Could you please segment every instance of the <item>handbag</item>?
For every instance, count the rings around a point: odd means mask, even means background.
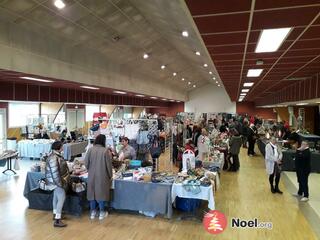
[[[85,191],[86,190],[86,186],[85,182],[81,182],[81,181],[79,182],[73,182],[72,185],[72,191],[76,193],[80,193]]]
[[[158,159],[160,157],[161,153],[161,147],[158,141],[158,140],[155,139],[153,142],[151,149],[150,147],[150,152],[152,159]]]
[[[38,184],[40,189],[44,191],[50,192],[53,190],[49,188],[47,184],[46,178],[42,178],[38,180]]]

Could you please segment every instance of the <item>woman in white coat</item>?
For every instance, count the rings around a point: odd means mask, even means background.
[[[279,185],[281,169],[280,164],[281,166],[282,154],[281,149],[276,145],[276,141],[275,137],[270,138],[270,142],[266,145],[265,150],[265,161],[267,174],[269,175],[269,180],[271,188],[271,192],[273,193],[277,193],[282,194],[283,192],[279,190]],[[275,180],[275,184],[274,186],[274,182]]]

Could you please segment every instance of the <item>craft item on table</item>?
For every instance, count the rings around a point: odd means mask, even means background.
[[[204,177],[200,179],[200,182],[201,186],[207,187],[211,185],[211,180],[209,178],[205,177]]]
[[[122,179],[125,180],[133,180],[133,173],[131,172],[125,172],[123,173],[122,174]]]
[[[41,168],[40,163],[35,163],[35,164],[31,166],[30,170],[32,171],[30,172],[41,172]]]
[[[199,180],[185,180],[183,183],[183,187],[185,190],[186,191],[191,193],[195,195],[200,193],[201,191],[201,187],[200,189],[201,184]]]
[[[80,175],[87,172],[87,170],[84,164],[78,160],[75,160],[72,167],[72,173],[75,175]]]
[[[183,154],[182,157],[183,171],[186,172],[190,169],[194,169],[195,167],[195,156],[194,152],[190,150],[186,150]]]

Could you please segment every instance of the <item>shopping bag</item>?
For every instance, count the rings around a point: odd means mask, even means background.
[[[19,160],[17,157],[15,160],[14,166],[14,170],[20,170],[20,165]]]

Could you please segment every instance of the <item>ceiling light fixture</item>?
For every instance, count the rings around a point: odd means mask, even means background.
[[[216,85],[219,87],[220,87],[220,84]]]
[[[240,102],[241,102],[244,100],[242,99],[237,100]]]
[[[193,88],[196,88],[196,85],[194,83]]]
[[[170,102],[174,102],[176,100],[170,100]]]
[[[208,63],[207,65],[206,63],[202,66],[207,67],[208,67]]]
[[[243,86],[246,87],[251,87],[255,84],[252,82],[246,82],[248,83],[244,83]]]
[[[241,93],[240,96],[246,96],[246,93]]]
[[[183,81],[185,81],[185,78],[180,79]]]
[[[259,77],[261,74],[263,70],[264,69],[249,69],[247,73],[247,77]]]
[[[54,5],[59,9],[63,9],[65,7],[65,3],[61,0],[55,0]]]
[[[213,80],[216,80],[216,77],[213,77]]]
[[[196,51],[195,54],[199,56],[201,55],[199,51]]]
[[[209,71],[209,74],[212,75],[212,73],[213,72]]]
[[[191,85],[191,82],[188,82],[188,85]]]
[[[249,93],[249,89],[242,89],[241,92],[247,93],[248,91]]]
[[[175,72],[174,71],[173,76],[176,76],[178,74]]]
[[[54,82],[52,80],[40,79],[41,78],[27,77],[21,77],[19,78],[33,81],[43,82],[48,83]]]
[[[144,53],[143,57],[144,59],[148,59],[149,57],[150,56],[146,53]]]
[[[163,64],[161,67],[162,70],[166,68],[165,64],[164,66]]]
[[[299,106],[308,105],[310,103],[298,103],[295,105]]]
[[[216,84],[218,84],[218,81],[216,81]]]
[[[189,35],[190,34],[186,31],[182,31],[182,36],[184,37],[188,37]]]
[[[159,99],[156,97],[152,97],[154,96],[150,97],[152,99]]]
[[[134,96],[141,97],[145,97],[145,95],[138,94]]]
[[[257,46],[255,50],[256,53],[270,52],[274,52],[277,51],[288,35],[292,28],[278,28],[274,29],[264,29],[260,35]]]
[[[166,101],[168,100],[164,98],[164,99],[161,100]]]
[[[83,85],[85,86],[80,86],[81,88],[95,90],[99,90],[100,88],[89,86],[87,86]]]
[[[112,91],[117,94],[121,94],[124,95],[128,93],[123,91],[119,91],[115,90],[117,91]]]

